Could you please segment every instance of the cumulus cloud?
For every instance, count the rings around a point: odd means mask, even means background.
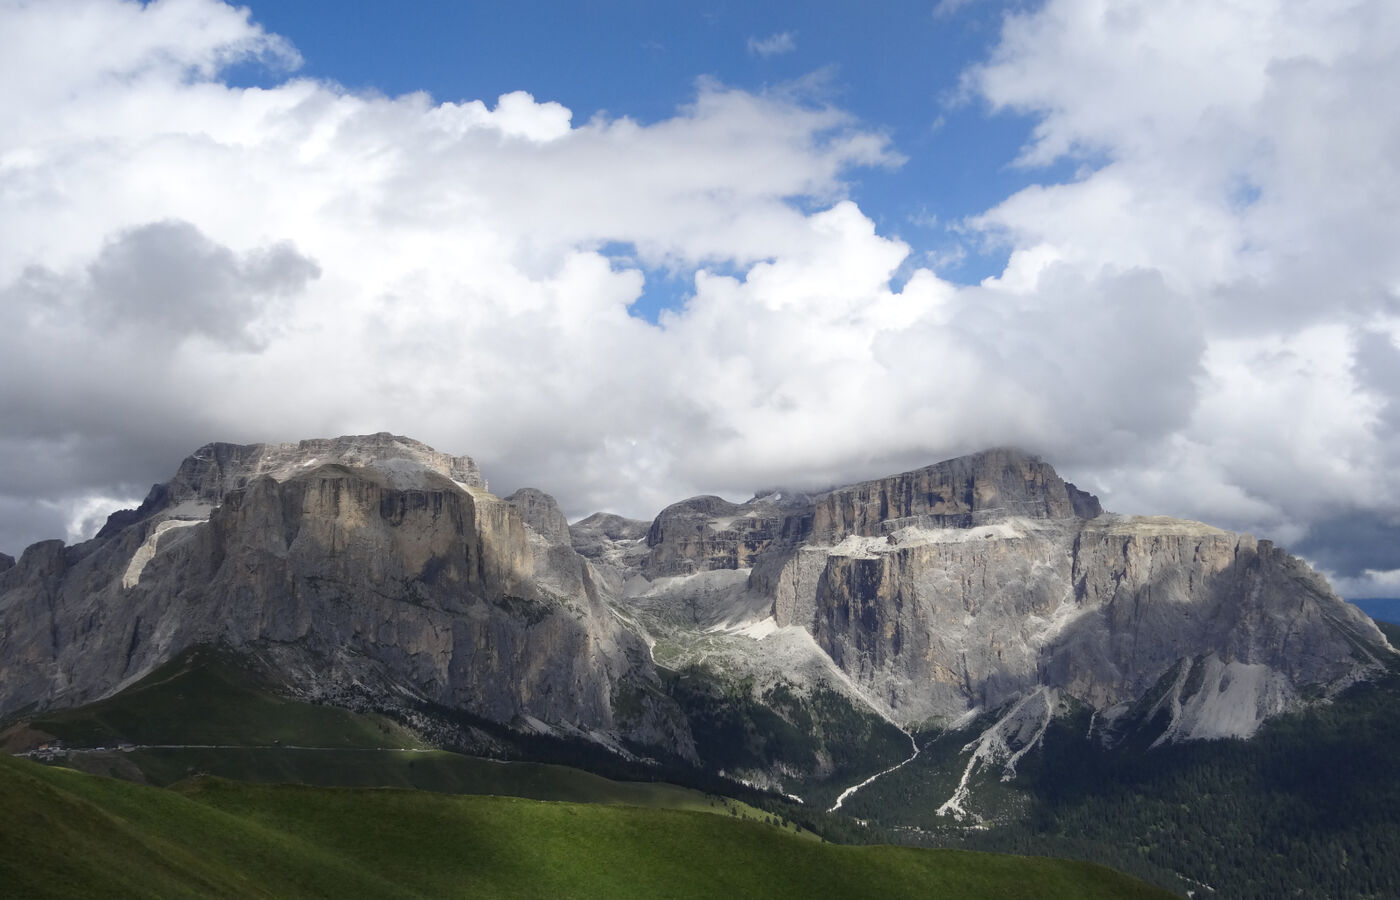
[[[917,261],[928,255],[880,231],[846,193],[861,169],[900,164],[883,132],[789,92],[751,93],[704,80],[672,117],[649,124],[599,115],[585,121],[551,100],[516,91],[492,101],[373,96],[295,77],[264,90],[228,86],[221,67],[252,57],[292,68],[296,50],[215,0],[7,2],[1,13],[0,59],[0,418],[0,548],[85,529],[104,506],[135,498],[205,440],[275,440],[390,429],[478,459],[498,489],[532,484],[554,492],[573,516],[605,508],[642,517],[691,492],[743,495],[762,483],[815,487],[886,473],[998,443],[1039,451],[1116,510],[1187,515],[1291,542],[1355,589],[1393,569],[1400,540],[1400,261],[1392,236],[1400,199],[1400,113],[1383,95],[1400,77],[1400,11],[1381,1],[1323,7],[1259,0],[1239,4],[1057,1],[1008,16],[994,53],[965,75],[964,90],[988,106],[1034,116],[1037,128],[1016,163],[1032,171],[1069,159],[1079,171],[1010,196],[960,227],[1010,251],[1005,272],[978,285],[953,284]],[[655,270],[689,283],[686,303],[652,324],[629,313]]]
[[[1038,123],[1018,162],[1029,168],[1067,159],[1081,162],[1081,174],[1071,182],[1038,186],[1011,196],[972,223],[1012,247],[1011,264],[1000,280],[1034,293],[1052,267],[1067,265],[1086,273],[1110,273],[1128,266],[1151,268],[1184,297],[1206,336],[1190,420],[1160,444],[1099,473],[1119,505],[1174,510],[1287,539],[1355,587],[1367,567],[1379,570],[1397,544],[1396,435],[1390,416],[1400,290],[1392,222],[1400,208],[1400,115],[1380,96],[1400,71],[1400,11],[1385,3],[1309,4],[1278,2],[1149,4],[1053,0],[1036,11],[1010,16],[992,59],[965,74],[965,87],[994,107],[1035,115]]]
[[[795,35],[791,32],[785,31],[760,39],[752,36],[748,38],[747,47],[749,53],[767,58],[795,51],[796,47]]]

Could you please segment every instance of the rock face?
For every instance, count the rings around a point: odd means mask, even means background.
[[[778,547],[793,545],[807,538],[812,528],[813,514],[809,497],[799,495],[760,497],[741,505],[710,496],[697,497],[669,506],[659,514],[650,527],[646,540],[650,553],[642,566],[648,576],[687,575],[709,570],[747,568],[768,551]]]
[[[31,704],[72,706],[113,692],[193,644],[215,640],[238,646],[276,647],[293,670],[353,679],[502,722],[522,722],[606,739],[629,738],[685,755],[691,745],[683,724],[664,704],[629,704],[626,717],[615,713],[615,694],[658,696],[656,673],[641,639],[617,623],[594,590],[588,564],[569,549],[567,525],[547,494],[520,492],[510,503],[490,495],[472,460],[441,454],[408,439],[384,434],[287,445],[206,445],[183,463],[172,482],[155,487],[139,511],[116,515],[97,539],[69,549],[54,541],[29,547],[16,567],[0,575],[0,715]]]
[[[609,513],[596,513],[568,527],[571,544],[579,554],[591,559],[599,558],[622,547],[644,543],[650,528],[650,522],[631,519]]]
[[[1271,674],[1243,694],[1245,682],[1235,678],[1236,694],[1202,694],[1207,707],[1250,708],[1231,734],[1251,735],[1262,719],[1286,708],[1304,685],[1344,686],[1359,678],[1388,650],[1383,637],[1361,613],[1340,600],[1304,564],[1262,541],[1172,520],[1103,517],[1045,522],[1021,518],[960,531],[899,530],[881,543],[848,539],[832,548],[806,548],[784,568],[775,605],[778,623],[808,624],[816,639],[842,669],[907,720],[948,719],[975,708],[991,710],[1041,685],[1059,689],[1104,711],[1142,696],[1179,661],[1212,656],[1230,666],[1265,666]],[[1184,726],[1177,737],[1218,737],[1217,728]]]
[[[1171,696],[1169,740],[1250,735],[1264,718],[1295,705],[1303,691],[1331,692],[1375,671],[1391,649],[1369,618],[1337,597],[1305,564],[1267,543],[1183,520],[1105,515],[1096,498],[1062,481],[1048,464],[1016,450],[998,449],[883,479],[777,503],[766,497],[736,505],[708,496],[673,505],[657,517],[648,536],[649,554],[634,570],[655,584],[631,591],[658,622],[666,608],[720,610],[702,625],[737,632],[758,625],[735,610],[760,610],[771,617],[767,632],[801,629],[871,705],[902,723],[950,722],[973,710],[992,711],[1044,687],[1103,711],[1110,721],[1161,682],[1194,670],[1199,675],[1162,688]],[[723,596],[689,587],[702,573],[729,569],[748,577]]]
[[[960,458],[904,474],[838,489],[820,496],[815,503],[812,527],[814,541],[833,543],[848,535],[872,536],[886,534],[907,526],[966,528],[1014,517],[1040,519],[1092,518],[1103,512],[1096,498],[1062,481],[1048,464],[1015,450],[998,449]]]
[[[221,642],[277,659],[298,688],[332,694],[343,685],[447,707],[518,727],[655,747],[683,757],[727,753],[728,723],[741,722],[746,751],[724,763],[775,787],[788,778],[857,771],[861,749],[839,735],[882,741],[893,765],[908,740],[895,728],[1011,709],[996,728],[1034,734],[1043,719],[1073,701],[1094,707],[1107,740],[1120,720],[1165,720],[1160,741],[1250,735],[1266,717],[1366,677],[1393,651],[1372,623],[1301,562],[1267,542],[1176,519],[1113,516],[1035,457],[1004,448],[818,494],[768,491],[742,504],[702,496],[671,505],[649,523],[599,513],[570,527],[552,497],[526,488],[503,500],[489,493],[475,463],[390,434],[274,445],[209,444],[193,455],[136,510],[114,514],[95,540],[71,547],[50,540],[0,562],[0,717],[29,706],[75,705],[111,694],[197,642]]]

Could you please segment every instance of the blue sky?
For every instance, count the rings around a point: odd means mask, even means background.
[[[570,518],[605,509],[641,518],[697,492],[744,499],[758,486],[821,487],[889,474],[998,444],[1038,453],[1116,512],[1179,515],[1273,539],[1307,556],[1351,596],[1400,594],[1400,112],[1400,7],[1391,0],[1174,0],[753,4],[396,4],[195,0],[0,0],[0,410],[0,550],[13,553],[37,538],[81,539],[209,440],[249,443],[391,430],[476,459],[497,491],[529,485],[554,493]]]

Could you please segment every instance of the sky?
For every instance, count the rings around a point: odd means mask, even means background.
[[[1275,540],[1319,566],[1345,596],[1400,596],[1400,9],[1392,0],[1096,0],[655,4],[643,2],[405,4],[284,0],[239,7],[208,0],[0,0],[0,549],[14,556],[35,539],[83,540],[207,441],[261,442],[390,430],[477,460],[498,494],[529,484],[553,493],[571,520],[602,509],[642,518],[697,492],[741,500],[766,487],[820,488],[892,473],[995,445],[1036,452],[1115,512],[1179,515]]]

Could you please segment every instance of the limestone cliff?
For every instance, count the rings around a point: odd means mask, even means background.
[[[71,705],[95,699],[132,682],[193,643],[217,641],[235,646],[275,647],[313,691],[328,673],[502,722],[518,722],[606,740],[630,738],[685,755],[691,746],[683,725],[664,703],[628,704],[625,716],[616,714],[616,695],[658,697],[657,676],[642,640],[611,616],[593,588],[589,565],[569,548],[567,527],[548,495],[521,492],[509,503],[488,493],[474,463],[464,457],[450,457],[407,439],[384,434],[287,445],[207,445],[184,462],[172,482],[155,487],[139,511],[115,515],[97,539],[72,548],[52,541],[29,548],[16,566],[0,575],[0,714],[30,705]]]
[[[647,552],[646,539],[651,523],[606,513],[596,513],[567,527],[572,548],[582,556],[591,560],[623,568],[638,565]]]
[[[1011,708],[1024,720],[1078,701],[1099,712],[1097,734],[1111,740],[1120,721],[1166,720],[1161,741],[1249,735],[1270,715],[1368,676],[1393,651],[1373,624],[1300,561],[1266,542],[1183,520],[1114,516],[1036,457],[1003,448],[821,493],[767,491],[742,504],[705,496],[671,505],[649,523],[600,514],[569,526],[552,497],[533,488],[496,498],[470,458],[445,455],[406,438],[380,434],[272,445],[210,444],[195,453],[137,509],[114,514],[95,539],[75,546],[45,541],[0,564],[0,716],[31,706],[74,705],[109,695],[195,643],[220,642],[274,659],[295,688],[331,697],[348,684],[381,698],[407,698],[538,731],[654,746],[684,757],[727,753],[725,722],[744,734],[743,775],[769,784],[860,769],[860,743],[880,734],[886,754],[903,752],[903,727]]]
[[[995,449],[891,477],[840,488],[821,495],[815,503],[812,530],[816,542],[835,542],[848,535],[880,535],[911,525],[966,528],[1012,517],[1053,519],[1092,518],[1102,512],[1097,499],[1062,481],[1050,466],[1036,458],[1012,449]]]
[[[657,624],[667,621],[667,607],[692,615],[708,633],[754,634],[751,669],[762,672],[768,635],[800,629],[869,703],[901,723],[951,722],[974,710],[991,711],[1045,687],[1115,716],[1160,684],[1172,698],[1169,740],[1252,734],[1262,720],[1296,704],[1302,694],[1330,693],[1372,673],[1392,650],[1368,617],[1340,599],[1305,564],[1266,542],[1188,521],[1105,515],[1096,499],[1065,482],[1045,462],[1014,450],[999,449],[800,499],[781,507],[759,498],[741,505],[703,497],[671,506],[656,519],[648,538],[649,554],[635,570],[653,583],[630,588],[634,604]],[[744,577],[725,593],[701,587],[700,574],[729,569]],[[732,650],[733,665],[745,665],[743,652]],[[672,627],[670,640],[683,645],[686,639]]]
[[[647,534],[646,540],[650,553],[642,565],[648,576],[686,575],[701,571],[747,568],[767,551],[799,542],[807,538],[812,527],[812,507],[808,497],[799,494],[758,497],[742,505],[730,503],[718,497],[697,497],[669,506],[656,517]]]

